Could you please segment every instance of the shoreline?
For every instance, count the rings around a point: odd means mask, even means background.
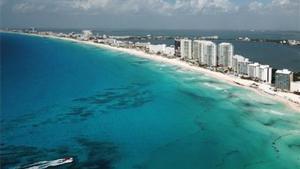
[[[127,48],[123,48],[111,46],[105,44],[95,43],[91,41],[80,41],[80,40],[54,36],[50,35],[43,35],[23,33],[13,32],[5,32],[8,33],[19,34],[23,35],[32,36],[62,40],[82,44],[91,45],[97,47],[126,53],[132,55],[136,57],[144,58],[150,60],[161,63],[164,63],[172,65],[181,67],[185,69],[211,77],[224,82],[228,84],[246,89],[252,91],[261,96],[263,96],[275,101],[281,102],[282,103],[289,108],[290,108],[300,114],[300,105],[289,100],[295,100],[300,103],[300,96],[290,93],[283,92],[277,91],[275,95],[268,94],[266,89],[267,85],[255,82],[251,80],[242,79],[233,75],[225,74],[218,72],[213,71],[197,66],[188,63],[178,59],[179,58],[167,58],[159,55],[153,54],[149,54],[139,50]],[[254,83],[259,84],[258,88],[253,88],[249,86]]]

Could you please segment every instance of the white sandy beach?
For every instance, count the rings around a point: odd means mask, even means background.
[[[54,36],[46,35],[24,34],[26,35],[44,37],[64,40],[79,43],[91,45],[102,48],[123,52],[140,57],[151,60],[157,61],[157,62],[169,64],[179,66],[185,69],[204,74],[217,79],[228,83],[235,86],[239,86],[255,92],[258,94],[283,103],[292,109],[300,113],[300,100],[300,96],[292,93],[280,92],[276,92],[276,95],[272,95],[265,92],[268,87],[268,85],[257,83],[260,86],[256,89],[249,86],[254,83],[254,81],[242,79],[238,77],[231,75],[224,74],[219,72],[215,72],[204,68],[192,65],[188,63],[175,58],[173,59],[166,58],[158,55],[149,54],[142,51],[139,51],[135,49],[121,48],[111,46],[104,44],[95,43],[90,41],[82,41],[74,39],[58,37]]]

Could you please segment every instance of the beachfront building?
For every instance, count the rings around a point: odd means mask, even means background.
[[[248,76],[254,79],[259,79],[259,70],[260,64],[256,62],[256,63],[249,64],[248,67]]]
[[[83,30],[82,33],[82,38],[81,36],[82,40],[89,40],[92,36],[93,34],[91,30]]]
[[[33,27],[31,27],[31,33],[36,33],[37,32],[35,28]]]
[[[174,46],[172,47],[166,47],[164,53],[163,54],[169,57],[174,57],[175,55],[175,50]]]
[[[247,65],[251,64],[251,63],[248,58],[243,58],[243,59],[238,61],[237,66],[237,73],[244,76],[248,76],[249,72],[248,73],[249,66]]]
[[[217,50],[216,44],[210,41],[208,41],[205,46],[204,54],[205,55],[203,56],[208,58],[208,64],[206,65],[211,66],[217,66],[217,54],[216,50]]]
[[[259,68],[259,78],[260,80],[269,84],[271,84],[272,78],[272,68],[268,65],[260,65]]]
[[[174,43],[175,49],[175,57],[181,57],[180,51],[181,51],[180,47],[181,43],[180,39],[175,39],[175,45]]]
[[[118,46],[117,40],[116,39],[108,38],[107,39],[103,39],[103,42],[106,44],[108,44],[112,46]]]
[[[220,43],[218,46],[218,65],[221,66],[226,67],[230,67],[231,69],[232,65],[232,59],[234,51],[233,45],[230,43]]]
[[[188,39],[181,39],[180,42],[180,50],[181,58],[183,58],[185,60],[191,60],[192,58],[192,41]]]
[[[144,42],[146,43],[142,42],[136,42],[135,45],[135,47],[143,50],[148,50],[149,49],[149,45],[151,45],[151,43],[149,42]]]
[[[239,55],[234,55],[232,59],[232,66],[234,73],[239,73],[239,68],[238,70],[239,66],[238,68],[238,63],[244,61],[245,59],[243,56]]]
[[[287,69],[282,69],[284,70],[277,70],[275,73],[275,88],[280,89],[286,91],[290,91],[291,87],[291,83],[293,80],[293,73]]]
[[[201,59],[201,64],[209,66],[217,66],[217,61],[216,48],[217,48],[215,43],[214,43],[210,41],[203,41],[201,42],[203,45],[203,57],[201,57],[202,61]]]
[[[204,41],[198,40],[194,40],[193,43],[193,52],[192,56],[193,60],[197,60],[200,64],[203,64],[204,61],[203,60],[204,45]]]
[[[122,41],[117,41],[117,46],[120,47],[124,48],[128,48],[128,44],[126,42]]]
[[[167,44],[162,44],[154,45],[150,44],[149,47],[149,53],[154,54],[161,54],[165,53],[166,45]]]
[[[291,82],[291,92],[300,92],[300,81],[294,81],[296,82]]]
[[[103,34],[102,37],[102,39],[105,39],[109,37],[105,34]]]

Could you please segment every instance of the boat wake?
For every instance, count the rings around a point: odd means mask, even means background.
[[[16,169],[45,169],[49,167],[53,167],[62,165],[66,164],[71,163],[73,162],[73,158],[72,157],[69,157],[60,159],[48,161],[42,161],[27,165],[19,167],[14,168]]]

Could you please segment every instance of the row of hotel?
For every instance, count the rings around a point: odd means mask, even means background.
[[[159,53],[164,54],[167,56],[172,56],[181,58],[181,59],[198,65],[204,67],[214,70],[225,72],[230,72],[237,76],[247,79],[249,79],[269,84],[274,84],[274,88],[286,91],[299,91],[299,83],[293,83],[293,72],[286,69],[280,70],[272,71],[272,67],[255,62],[251,62],[248,58],[242,57],[244,56],[234,54],[234,46],[230,43],[221,43],[217,45],[214,42],[205,40],[176,39],[175,40],[174,47],[167,47],[164,45],[154,45],[148,44],[148,53]]]
[[[94,36],[92,32],[88,30],[84,30],[81,35],[72,33],[67,34],[59,33],[54,36],[66,37],[85,41],[86,40],[91,40],[96,43],[100,43],[107,44],[111,46],[129,48],[133,48],[144,51],[151,54],[156,54],[171,58],[179,58],[183,60],[212,70],[230,73],[243,78],[273,85],[275,88],[283,91],[300,92],[300,83],[293,82],[293,72],[286,69],[274,71],[269,65],[265,65],[250,61],[249,59],[239,55],[234,55],[234,46],[230,43],[221,43],[217,45],[213,41],[204,40],[176,39],[174,45],[168,46],[165,44],[152,44],[149,42],[135,42],[118,40],[114,38],[105,35],[101,36]],[[47,34],[56,34],[52,32],[43,32]]]
[[[178,39],[175,39],[175,43],[171,46],[167,46],[166,44],[158,44],[154,45],[149,42],[144,43],[138,42],[134,43],[130,42],[119,41],[115,39],[110,38],[105,35],[101,37],[103,39],[99,39],[95,42],[109,44],[113,46],[126,47],[132,47],[137,48],[143,50],[148,53],[162,55],[168,57],[176,57],[191,63],[214,70],[231,73],[242,78],[249,79],[269,84],[273,84],[275,88],[284,91],[295,91],[299,92],[299,82],[294,84],[293,79],[293,72],[286,69],[273,71],[272,67],[255,62],[251,62],[248,58],[242,57],[244,56],[234,54],[234,46],[230,43],[221,43],[217,45],[214,42],[205,40]],[[89,39],[92,33],[88,31],[83,31],[83,39]]]

